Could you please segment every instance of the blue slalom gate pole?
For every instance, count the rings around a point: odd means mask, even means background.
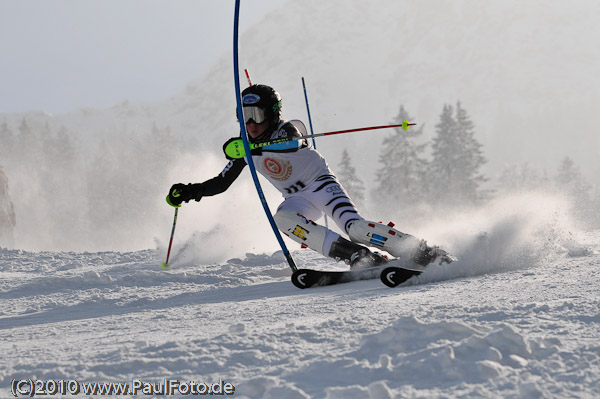
[[[239,121],[241,133],[247,161],[257,192],[273,231],[282,249],[284,255],[292,271],[298,270],[295,262],[286,246],[280,233],[276,225],[260,184],[252,158],[251,151],[244,122],[239,78],[238,45],[238,34],[239,18],[240,0],[236,0],[235,5],[234,22],[233,55],[234,81],[236,96],[238,121]]]
[[[307,94],[306,86],[304,77],[301,78],[302,82],[305,99],[308,117],[309,121],[309,125],[311,133],[314,136],[314,134],[311,116],[310,111]],[[312,138],[313,144],[313,146],[316,150],[316,142],[314,137]]]
[[[313,147],[316,149],[317,148],[315,139],[314,134],[311,115],[310,113],[310,109],[308,100],[306,86],[304,77],[301,78],[302,82],[307,112],[309,121],[309,125],[311,133],[313,143]],[[328,228],[328,219],[326,215],[324,217],[326,227]]]

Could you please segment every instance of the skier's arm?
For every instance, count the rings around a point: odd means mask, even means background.
[[[238,158],[240,159],[231,160],[226,166],[220,174],[213,178],[202,183],[201,182],[202,190],[202,196],[212,196],[220,194],[227,190],[231,185],[239,176],[246,165],[246,162],[244,158]]]
[[[226,191],[241,173],[246,164],[245,159],[242,158],[230,161],[219,175],[202,183],[186,184],[179,183],[172,186],[167,197],[167,203],[172,206],[179,207],[182,202],[188,202],[191,200],[200,201],[203,196],[213,196]]]

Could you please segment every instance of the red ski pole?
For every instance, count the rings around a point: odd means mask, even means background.
[[[398,124],[381,126],[375,126],[360,128],[351,129],[322,133],[314,134],[306,136],[302,138],[317,137],[346,133],[372,130],[400,127],[404,129],[404,130],[408,130],[410,126],[415,126],[417,123],[410,123],[405,120],[402,124]]]
[[[319,137],[347,133],[381,129],[400,127],[405,130],[408,130],[410,126],[415,126],[417,123],[409,123],[406,119],[402,124],[398,124],[381,126],[376,126],[360,128],[313,134],[302,136],[286,138],[282,138],[256,143],[250,143],[250,148],[252,149],[261,148],[270,145],[285,143],[287,142]],[[228,141],[224,147],[224,151],[228,159],[233,159],[245,157],[245,151],[242,145],[242,139],[235,138]]]

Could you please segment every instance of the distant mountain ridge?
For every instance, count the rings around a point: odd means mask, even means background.
[[[255,82],[271,84],[281,92],[284,100],[284,117],[307,120],[299,77],[306,76],[315,130],[322,131],[390,122],[401,103],[432,134],[442,105],[460,100],[473,119],[492,170],[510,162],[539,161],[545,168],[554,165],[560,157],[570,155],[588,166],[597,159],[599,139],[592,133],[600,121],[600,115],[593,109],[600,99],[600,83],[597,78],[600,62],[600,30],[595,20],[600,13],[600,2],[580,0],[567,4],[556,0],[543,0],[482,2],[475,0],[449,1],[332,0],[328,1],[306,0],[301,2],[291,1],[267,15],[263,21],[244,32],[240,39],[240,66],[249,68]],[[0,114],[0,119],[15,128],[24,116],[33,128],[47,125],[57,129],[62,126],[84,141],[101,137],[109,141],[150,129],[153,124],[170,128],[174,134],[198,144],[201,151],[218,152],[223,141],[237,133],[231,54],[224,54],[206,75],[190,83],[180,92],[161,102],[141,104],[125,102],[106,109],[82,109],[55,116],[42,112],[19,114]],[[383,134],[365,134],[336,139],[321,139],[320,149],[335,160],[340,154],[339,146],[361,146],[365,161],[377,155]]]

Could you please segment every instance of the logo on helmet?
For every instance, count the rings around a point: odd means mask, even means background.
[[[242,100],[243,104],[255,104],[259,102],[261,98],[260,97],[259,95],[250,93],[252,94],[247,94],[243,96]]]

